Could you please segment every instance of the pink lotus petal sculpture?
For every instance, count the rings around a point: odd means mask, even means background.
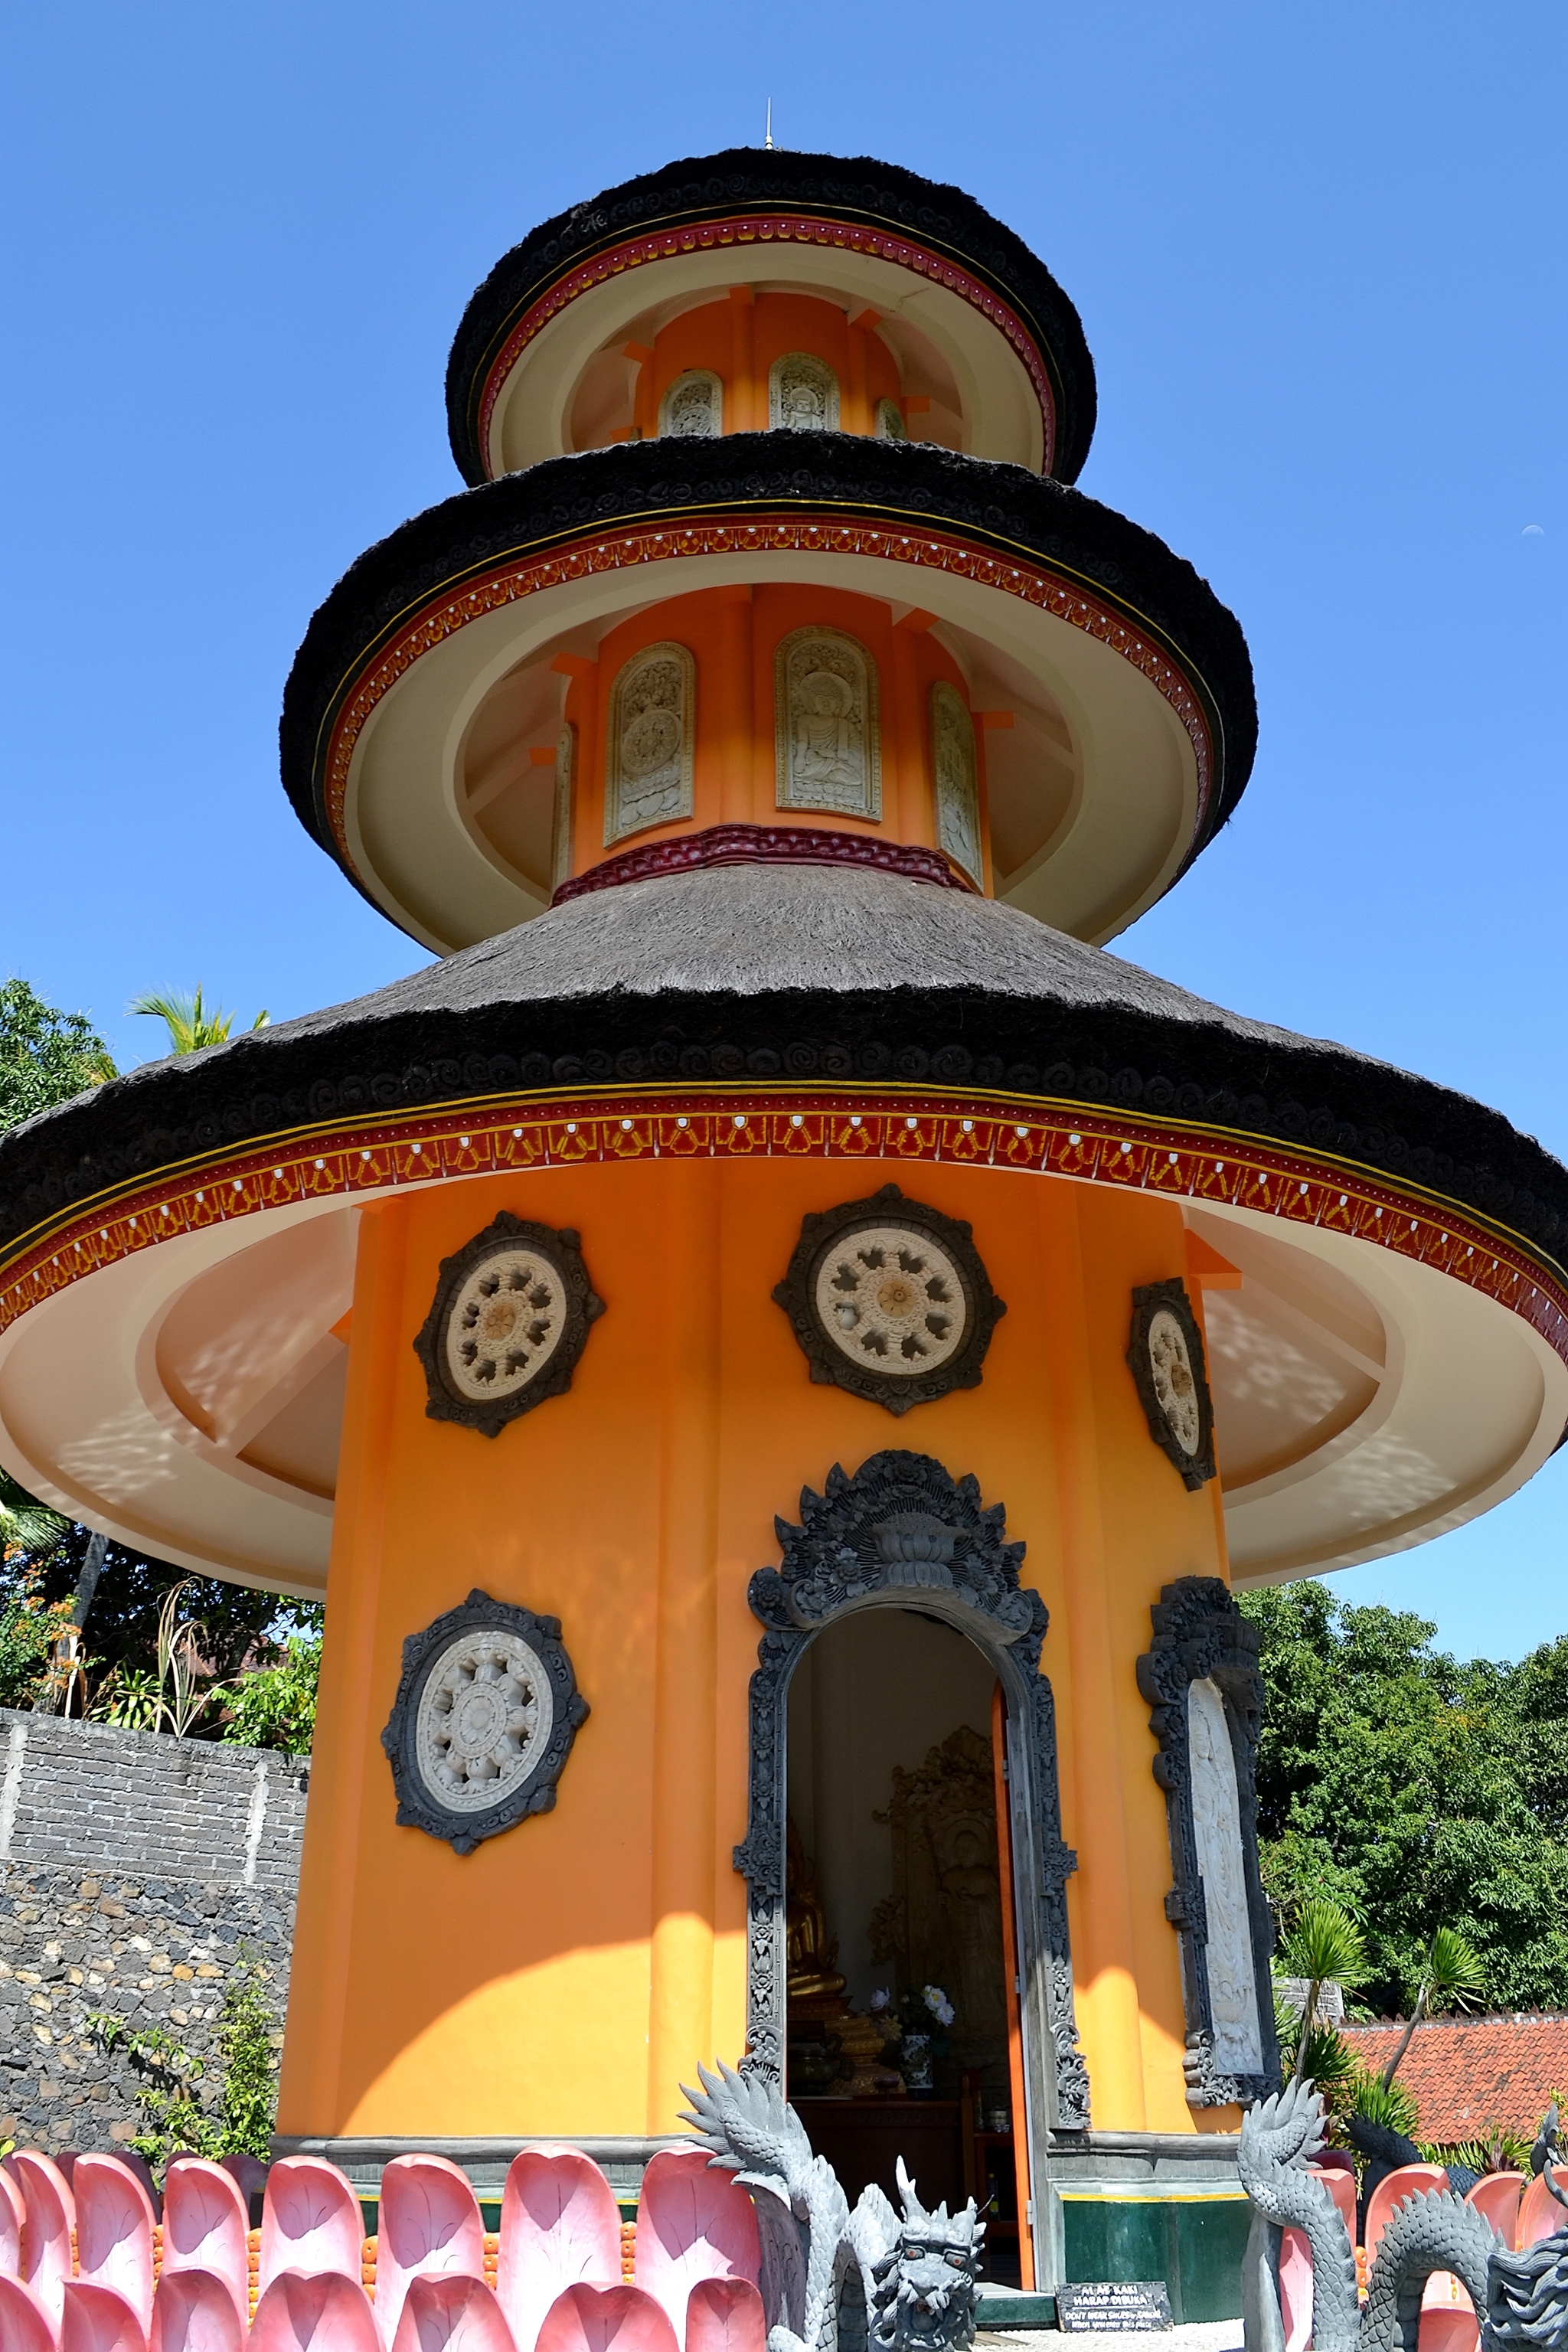
[[[360,2284],[364,2234],[362,2210],[347,2179],[335,2166],[319,2158],[295,2155],[273,2165],[268,2171],[261,2231],[258,2284],[262,2295],[281,2273],[339,2274]]]
[[[1513,2249],[1524,2182],[1521,2175],[1510,2171],[1480,2176],[1466,2194],[1466,2201],[1476,2208],[1502,2239],[1505,2246]]]
[[[1447,2174],[1443,2168],[1423,2162],[1402,2166],[1389,2172],[1380,2180],[1366,2201],[1363,2239],[1369,2263],[1375,2262],[1377,2245],[1395,2207],[1415,2194],[1448,2188]]]
[[[143,2184],[133,2170],[115,2156],[82,2154],[72,2172],[77,2214],[77,2268],[79,2280],[117,2292],[127,2303],[143,2336],[150,2323],[153,2295],[153,2208]],[[85,2341],[81,2352],[91,2352]]]
[[[664,2309],[654,2298],[637,2286],[623,2284],[606,2289],[579,2284],[568,2288],[552,2304],[537,2338],[537,2352],[679,2352],[679,2341]]]
[[[1521,2252],[1556,2232],[1564,2223],[1563,2209],[1552,2195],[1543,2173],[1532,2178],[1523,2190],[1517,2221],[1516,2247]]]
[[[704,2278],[744,2278],[755,2285],[760,2271],[760,2242],[755,2211],[747,2191],[738,2187],[731,2173],[710,2168],[707,2150],[663,2150],[655,2154],[644,2172],[639,2200],[635,2263],[635,2283],[658,2301],[668,2315],[678,2341],[685,2339],[688,2299],[694,2285]]]
[[[590,2158],[576,2149],[522,2151],[510,2165],[503,2194],[497,2293],[518,2352],[533,2352],[545,2317],[561,2293],[578,2284],[613,2289],[621,2282],[619,2210],[605,2177]]]
[[[1303,2231],[1289,2227],[1281,2232],[1279,2269],[1279,2291],[1286,2352],[1304,2352],[1311,2338],[1313,2312],[1313,2265],[1310,2244]]]
[[[381,2179],[377,2247],[375,2315],[383,2342],[390,2347],[396,2334],[410,2281],[416,2278],[447,2274],[484,2281],[484,2231],[482,2217],[467,2175],[456,2165],[438,2156],[407,2155],[387,2164]]]
[[[259,2299],[249,2335],[249,2352],[381,2352],[371,2305],[361,2284],[339,2273],[328,2272],[309,2275],[286,2270],[275,2277]]]
[[[22,2257],[21,2240],[26,2212],[25,2202],[20,2187],[4,2164],[0,2164],[0,2273],[20,2276]]]
[[[53,2326],[58,2326],[62,2305],[62,2287],[73,2270],[71,2237],[76,2222],[75,2200],[62,2174],[51,2159],[37,2150],[16,2151],[5,2162],[23,2196],[25,2209],[20,2279],[37,2294]]]
[[[165,2176],[162,2279],[190,2272],[208,2273],[222,2282],[243,2326],[248,2317],[247,2210],[238,2186],[226,2168],[206,2159],[182,2156],[170,2163]]]
[[[0,2352],[57,2352],[57,2324],[39,2296],[19,2279],[0,2271]]]
[[[264,2192],[269,2169],[268,2164],[248,2153],[238,2152],[226,2155],[218,2159],[222,2168],[230,2174],[238,2189],[248,2216],[252,2196]]]
[[[59,2352],[147,2352],[147,2328],[123,2295],[110,2286],[79,2279],[65,2282]]]
[[[514,2352],[513,2341],[497,2297],[481,2279],[451,2273],[422,2274],[409,2281],[391,2352]],[[379,2315],[380,2292],[378,2270],[377,2306]]]
[[[711,2277],[697,2281],[688,2300],[684,2352],[765,2352],[767,2332],[763,2304],[757,2287],[749,2280],[739,2276]]]
[[[223,2276],[195,2269],[169,2270],[166,2260],[154,2296],[148,2352],[245,2352],[247,2314],[246,2302],[237,2311],[230,2285]]]

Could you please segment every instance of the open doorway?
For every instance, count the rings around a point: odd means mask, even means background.
[[[1000,1698],[994,1667],[969,1636],[941,1618],[891,1603],[844,1615],[809,1643],[790,1677],[787,1722],[787,2074],[789,2094],[819,2151],[832,2161],[851,2200],[873,2179],[896,2201],[895,2160],[901,2153],[928,2206],[975,2197],[987,2217],[986,2275],[1016,2284],[1020,2272],[1015,2130],[1025,2131],[1015,2088],[1020,2083],[1008,1850],[998,1828]]]

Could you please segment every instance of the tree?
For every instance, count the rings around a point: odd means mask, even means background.
[[[163,1018],[168,1032],[171,1055],[184,1055],[228,1040],[236,1016],[216,1006],[209,1013],[204,1007],[202,986],[198,985],[193,994],[168,991],[149,992],[132,1001],[127,1009],[131,1015]],[[253,1032],[269,1024],[269,1013],[262,1009],[250,1025]]]
[[[1438,1929],[1450,1929],[1474,1951],[1480,1995],[1494,2009],[1568,2006],[1568,1636],[1515,1664],[1458,1661],[1433,1647],[1436,1627],[1412,1613],[1342,1604],[1322,1583],[1308,1580],[1242,1596],[1241,1610],[1259,1628],[1266,1699],[1258,1770],[1261,1862],[1269,1895],[1288,1918],[1317,1896],[1339,1901],[1364,1927],[1370,1965],[1366,1998],[1389,2014],[1417,1999]]]
[[[25,980],[14,979],[0,983],[0,1131],[117,1076],[115,1066],[103,1041],[82,1013],[65,1014],[47,1004]]]
[[[1316,2022],[1319,1999],[1324,1982],[1335,1982],[1351,1990],[1363,1983],[1369,1972],[1365,1940],[1360,1927],[1340,1903],[1319,1897],[1303,1904],[1281,1948],[1280,1958],[1289,1972],[1305,1980],[1306,1990],[1295,2056],[1295,2073],[1301,2073]]]

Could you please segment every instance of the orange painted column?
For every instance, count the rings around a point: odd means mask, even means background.
[[[1101,1507],[1101,1486],[1110,1465],[1102,1459],[1094,1396],[1089,1376],[1089,1321],[1085,1291],[1080,1198],[1073,1188],[1053,1188],[1042,1196],[1046,1291],[1052,1300],[1058,1344],[1051,1352],[1051,1426],[1059,1485],[1059,1521],[1068,1600],[1064,1613],[1072,1699],[1075,1812],[1068,1841],[1078,1846],[1080,1866],[1068,1886],[1078,2019],[1090,2074],[1093,2127],[1141,2131],[1146,2125],[1131,1886],[1129,1880],[1116,1702],[1117,1668],[1131,1669],[1113,1654],[1107,1591],[1108,1561]]]
[[[725,422],[729,431],[744,432],[766,428],[765,413],[759,417],[754,369],[754,292],[750,287],[735,287],[729,289],[731,310],[731,369]]]
[[[402,1316],[409,1202],[387,1200],[361,1209],[344,1414],[344,1429],[362,1433],[359,1444],[345,1447],[340,1465],[328,1584],[318,1727],[311,1764],[310,1831],[302,1852],[288,2026],[280,2075],[279,2129],[300,2128],[291,2116],[308,2115],[310,2129],[339,2110],[345,2022],[353,1992],[352,1968],[358,1884],[352,1865],[365,1795],[365,1770],[375,1746],[374,1675],[379,1601],[378,1561],[385,1523],[386,1465],[395,1435],[395,1377]]]
[[[720,737],[721,822],[770,821],[771,810],[753,808],[752,591],[748,585],[718,591],[721,608],[721,658],[709,688],[717,710],[716,722]]]
[[[931,626],[934,615],[916,608],[901,617],[893,628],[893,709],[883,713],[883,822],[900,841],[918,842],[930,836],[929,794],[924,755],[924,715],[918,638]]]
[[[663,1196],[659,1255],[668,1335],[658,1373],[662,1389],[661,1475],[652,1822],[653,1851],[647,2105],[649,2133],[675,2129],[694,2053],[711,2051],[716,1902],[717,1511],[719,1470],[720,1169],[668,1163],[660,1171]]]

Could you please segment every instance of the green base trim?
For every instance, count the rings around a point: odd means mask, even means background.
[[[1066,2279],[1071,2282],[1165,2280],[1174,2323],[1180,2326],[1240,2318],[1242,2263],[1251,2218],[1248,2200],[1234,2192],[1100,2195],[1069,2189],[1061,2193]]]

